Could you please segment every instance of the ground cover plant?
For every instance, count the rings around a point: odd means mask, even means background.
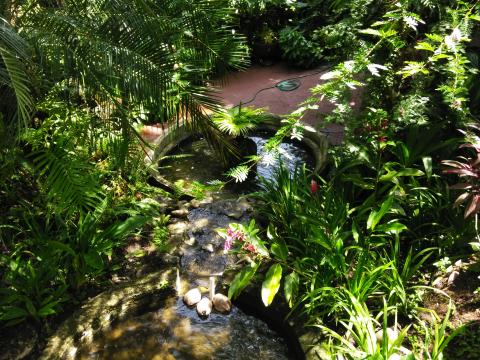
[[[321,3],[332,11],[340,6],[370,8],[355,27],[341,53],[329,52],[330,59],[338,64],[321,78],[322,83],[312,89],[312,98],[290,117],[291,122],[278,135],[291,136],[306,109],[314,108],[319,97],[333,103],[337,107],[324,120],[345,125],[344,145],[330,150],[330,163],[327,171],[319,175],[300,169],[292,176],[284,169],[279,169],[275,181],[266,181],[262,191],[257,194],[264,221],[260,226],[240,227],[234,224],[224,233],[227,248],[245,255],[248,264],[235,278],[230,288],[230,296],[234,297],[254,279],[260,279],[262,298],[266,307],[279,295],[296,311],[307,315],[311,325],[322,330],[324,337],[320,342],[325,358],[379,359],[416,358],[440,359],[449,343],[463,328],[448,328],[455,303],[433,286],[432,264],[438,265],[441,259],[467,257],[478,250],[476,218],[478,210],[476,174],[478,142],[476,132],[477,108],[472,96],[478,83],[478,48],[471,44],[472,35],[478,32],[479,3],[455,1],[433,2],[382,2],[340,1]],[[425,320],[424,295],[432,292],[437,299],[444,297],[449,310]],[[366,87],[363,110],[354,112],[349,103],[352,89]],[[355,19],[344,9],[337,24]],[[312,31],[300,22],[287,31]],[[304,49],[303,53],[310,59],[316,55]]]

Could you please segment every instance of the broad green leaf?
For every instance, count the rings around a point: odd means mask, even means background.
[[[268,249],[265,246],[263,242],[259,237],[255,235],[253,236],[250,235],[249,238],[250,243],[254,245],[255,248],[258,253],[259,254],[265,257],[268,257],[269,255]]]
[[[13,306],[7,306],[3,308],[3,312],[0,316],[0,320],[5,321],[11,320],[19,318],[24,318],[28,316],[30,314],[24,309],[19,307]]]
[[[284,287],[284,291],[285,297],[290,308],[292,308],[293,307],[294,299],[298,291],[299,285],[299,277],[297,273],[293,272],[291,273],[285,277]]]
[[[279,288],[282,275],[282,268],[280,264],[275,264],[270,267],[267,273],[264,281],[262,284],[261,294],[262,300],[265,306],[269,306],[273,300]]]
[[[378,212],[373,210],[372,210],[367,221],[367,228],[371,230],[374,230],[376,226],[384,216],[391,208],[393,204],[393,197],[388,197],[383,203],[379,211]]]
[[[404,225],[398,222],[394,221],[394,222],[381,225],[376,228],[378,232],[379,231],[380,231],[388,233],[399,233],[404,230],[408,230],[407,226]]]
[[[35,316],[37,315],[37,311],[33,303],[30,299],[24,299],[26,300],[25,303],[27,309],[30,315]]]
[[[359,238],[359,234],[357,226],[355,221],[353,221],[352,226],[352,234],[354,238],[355,242],[357,242],[358,244]]]
[[[404,78],[415,75],[415,74],[420,73],[427,75],[429,72],[427,68],[426,67],[425,63],[421,62],[410,61],[406,61],[405,63],[406,65],[402,70],[398,72],[398,74],[402,74]]]
[[[374,29],[370,29],[370,28],[368,29],[360,30],[360,33],[367,34],[375,36],[379,36],[380,37],[381,35],[379,31]]]
[[[393,181],[397,176],[398,172],[396,171],[392,171],[388,170],[387,174],[383,175],[379,178],[379,181]]]
[[[248,266],[242,269],[242,271],[236,275],[229,287],[228,296],[230,299],[235,298],[240,294],[243,289],[247,286],[256,272],[260,264],[253,263]]]
[[[414,47],[419,50],[423,50],[433,52],[435,51],[435,48],[430,44],[426,42],[420,42]]]
[[[412,168],[406,168],[398,172],[397,176],[415,176],[413,177],[422,176],[426,174],[420,170]]]
[[[286,244],[283,238],[279,237],[276,237],[273,244],[271,246],[271,253],[273,254],[282,260],[286,260],[288,255],[288,249]]]
[[[428,178],[430,178],[432,176],[433,170],[432,158],[430,157],[423,157],[422,159],[425,170],[426,173]]]
[[[382,30],[379,31],[382,38],[388,38],[393,36],[397,34],[397,31],[396,31],[392,29],[386,31]]]
[[[428,38],[433,41],[435,42],[442,43],[444,39],[443,37],[437,34],[426,34],[427,38]]]
[[[38,312],[38,316],[46,317],[45,316],[56,314],[55,313],[57,312],[53,309],[57,304],[57,302],[53,302],[53,303],[48,304],[41,308]]]
[[[68,245],[55,240],[49,240],[48,243],[50,245],[53,247],[63,251],[75,257],[77,255],[75,251],[69,246]]]
[[[474,251],[479,252],[480,250],[480,242],[471,242],[469,243]]]

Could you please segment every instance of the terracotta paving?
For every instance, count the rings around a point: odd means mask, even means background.
[[[310,89],[321,82],[320,76],[329,70],[327,66],[306,70],[301,70],[289,68],[283,62],[267,67],[255,65],[245,71],[233,73],[228,76],[225,84],[220,89],[220,94],[228,108],[243,103],[250,102],[245,106],[264,107],[271,113],[278,115],[284,115],[292,112],[298,108],[302,102],[311,96]],[[324,131],[332,144],[339,144],[342,140],[342,126],[336,124],[322,125],[322,120],[326,114],[333,110],[334,106],[327,101],[319,101],[319,110],[308,110],[302,120],[320,130]],[[298,77],[302,85],[295,90],[288,92],[281,91],[275,86],[279,81]],[[355,107],[359,107],[359,94],[353,93],[351,105]],[[260,92],[259,91],[266,88],[270,88]]]

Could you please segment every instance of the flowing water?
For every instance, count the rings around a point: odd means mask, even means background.
[[[246,201],[228,200],[220,200],[189,211],[188,217],[179,228],[185,227],[185,242],[182,247],[182,256],[177,268],[176,288],[156,309],[137,314],[119,322],[113,322],[107,331],[96,332],[91,342],[79,349],[76,359],[87,360],[113,359],[117,360],[136,359],[160,360],[167,359],[223,359],[244,360],[295,359],[285,340],[260,319],[246,314],[234,305],[230,314],[221,314],[213,311],[207,319],[198,316],[195,308],[189,308],[183,303],[182,294],[194,287],[200,288],[204,296],[208,296],[214,282],[208,282],[214,277],[219,282],[226,267],[235,259],[223,252],[223,240],[214,229],[225,228],[231,222],[248,222],[251,206]]]
[[[195,140],[188,140],[178,145],[170,155],[171,158],[161,163],[160,170],[164,172],[166,177],[173,182],[180,180],[184,180],[188,185],[195,181],[205,184],[218,179],[224,179],[225,168],[215,152],[204,139],[199,139]],[[257,190],[261,177],[268,179],[272,179],[281,161],[293,174],[295,167],[305,164],[309,167],[313,167],[314,163],[313,157],[305,148],[298,144],[293,142],[283,142],[279,147],[280,156],[270,161],[260,161],[257,165],[255,178],[244,187],[240,189],[237,186],[233,192],[245,192]],[[261,156],[265,155],[265,145],[268,140],[268,134],[264,133],[260,133],[253,136],[249,136],[249,139],[253,140],[257,147],[257,155]]]
[[[206,297],[210,289],[209,279],[213,274],[219,281],[226,267],[236,260],[223,253],[223,239],[217,234],[216,229],[227,227],[230,222],[248,223],[251,206],[243,200],[227,200],[223,199],[190,211],[187,219],[174,225],[179,229],[185,228],[183,237],[187,239],[182,246],[182,254],[177,272],[176,287],[177,293],[167,297],[160,307],[112,324],[108,330],[96,333],[91,343],[79,349],[76,358],[84,360],[107,359],[148,359],[152,360],[175,359],[227,359],[244,360],[293,359],[286,341],[261,320],[246,314],[234,305],[230,314],[221,314],[214,311],[205,319],[198,316],[195,309],[187,307],[183,302],[181,295],[193,287],[199,287]],[[171,160],[162,162],[161,167],[168,167],[169,181],[184,180],[188,184],[195,182],[205,183],[222,177],[225,170],[216,153],[210,148],[204,139],[183,142],[173,151]],[[314,160],[305,149],[293,143],[281,143],[281,157],[269,165],[260,162],[257,167],[255,177],[249,181],[245,190],[251,191],[257,189],[260,178],[272,179],[281,160],[293,173],[295,167],[303,164],[312,165]],[[269,138],[264,134],[249,137],[257,145],[257,155],[264,155],[264,146]],[[237,190],[222,190],[223,197],[232,197]]]
[[[173,297],[168,299],[164,307],[154,312],[150,312],[112,326],[111,330],[100,334],[89,347],[81,350],[77,358],[82,360],[105,359],[125,360],[132,359],[166,360],[171,359],[238,359],[289,359],[284,341],[263,322],[235,308],[227,315],[212,313],[208,319],[199,318],[195,310],[187,307],[181,299]]]

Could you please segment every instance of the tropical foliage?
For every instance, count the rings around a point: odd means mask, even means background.
[[[317,110],[319,101],[329,101],[335,109],[322,120],[344,126],[344,144],[329,149],[329,161],[321,175],[299,167],[293,174],[281,166],[272,180],[263,180],[262,189],[251,196],[257,200],[257,218],[248,224],[232,224],[218,232],[225,240],[225,251],[237,254],[238,262],[228,295],[234,298],[256,281],[265,307],[283,300],[318,336],[318,344],[325,359],[441,359],[450,341],[461,331],[452,329],[448,319],[455,314],[452,299],[443,318],[422,306],[427,293],[446,298],[447,294],[434,288],[433,271],[449,267],[451,258],[467,257],[480,250],[477,216],[480,212],[478,119],[479,113],[479,47],[480,1],[265,0],[218,0],[0,1],[0,303],[0,325],[10,326],[28,320],[43,324],[109,283],[113,274],[124,266],[123,246],[134,239],[148,240],[159,252],[168,249],[164,198],[185,196],[181,180],[174,185],[174,195],[145,184],[150,172],[144,161],[148,146],[138,134],[141,126],[156,123],[173,127],[185,121],[193,131],[201,132],[216,150],[235,152],[234,145],[265,118],[264,110],[240,106],[225,111],[210,84],[220,81],[227,71],[246,68],[250,58],[263,64],[281,57],[293,66],[308,67],[329,63],[330,67],[311,91],[313,96],[283,119],[283,125],[267,143],[265,154],[250,156],[226,174],[241,183],[259,160],[267,163],[278,154],[278,145],[286,138],[301,140],[306,131],[319,131],[301,121],[306,111]],[[352,108],[352,90],[360,90],[362,106]],[[207,186],[195,183],[189,195],[203,196]]]
[[[220,78],[229,70],[243,67],[247,62],[247,50],[240,37],[232,33],[232,12],[220,1],[74,1],[65,2],[21,1],[0,1],[0,135],[1,174],[0,179],[0,242],[1,246],[0,321],[11,325],[27,318],[40,319],[60,312],[65,304],[80,301],[89,287],[101,285],[123,260],[120,249],[131,236],[150,237],[158,248],[165,247],[165,218],[160,216],[160,204],[154,199],[160,190],[144,185],[148,171],[143,162],[144,146],[137,131],[140,125],[154,121],[170,124],[185,120],[196,130],[204,132],[212,144],[220,148],[225,142],[207,114],[220,109],[219,101],[206,83],[213,78]]]
[[[457,331],[447,331],[449,312],[444,320],[436,319],[431,327],[422,320],[422,296],[433,290],[424,274],[437,259],[470,252],[469,242],[476,237],[476,222],[465,221],[458,206],[465,202],[465,217],[478,214],[477,183],[477,124],[469,127],[460,149],[469,153],[454,160],[444,160],[456,155],[462,140],[454,135],[457,129],[475,121],[477,108],[474,101],[470,102],[471,89],[478,81],[478,65],[474,60],[478,49],[470,46],[472,31],[478,28],[480,4],[473,2],[429,2],[313,1],[302,3],[303,11],[313,15],[282,30],[280,40],[285,56],[298,65],[309,66],[325,59],[336,62],[336,66],[320,77],[321,83],[312,89],[312,97],[289,118],[291,122],[276,135],[293,136],[296,123],[307,109],[315,108],[319,98],[335,104],[335,109],[324,121],[339,123],[345,126],[344,145],[330,150],[330,165],[321,176],[299,169],[293,175],[280,168],[274,181],[265,181],[261,192],[255,194],[260,201],[261,227],[241,228],[234,224],[229,225],[234,237],[226,235],[226,246],[246,255],[247,264],[232,282],[229,295],[235,297],[250,281],[261,280],[262,299],[267,306],[279,296],[293,308],[292,313],[301,312],[323,333],[322,345],[326,358],[378,359],[417,358],[442,358],[444,350]],[[352,89],[365,89],[361,111],[350,106]],[[311,9],[321,9],[336,16],[330,26]],[[442,174],[460,175],[459,184]],[[389,331],[396,334],[391,340],[387,335]]]

